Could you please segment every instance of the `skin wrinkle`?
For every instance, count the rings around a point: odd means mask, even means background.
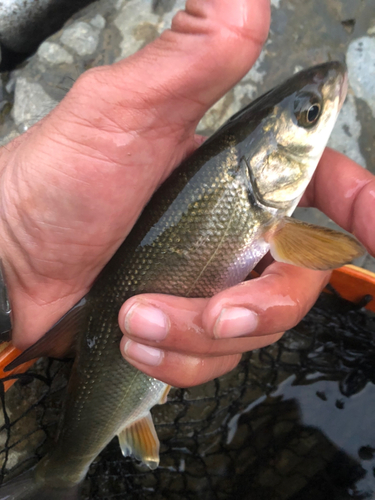
[[[7,227],[9,231],[11,239],[15,244],[16,242],[16,247],[23,253],[24,257],[28,262],[31,267],[32,264],[31,256],[34,260],[38,260],[29,244],[25,246],[25,241],[24,236],[18,237],[12,229],[12,225],[8,223]],[[35,235],[29,238],[30,243],[34,245],[33,246],[39,253],[39,248],[38,241],[35,241]],[[23,222],[22,227],[30,227],[29,222]],[[29,237],[29,232],[24,229],[24,231]],[[63,256],[60,252],[60,258]],[[42,271],[38,268],[39,273]],[[78,242],[75,242],[76,247]],[[102,246],[104,249],[104,245],[99,245]],[[36,270],[35,266],[32,267]],[[15,205],[15,206],[17,210],[17,205]],[[52,249],[52,255],[54,252]],[[81,255],[82,251],[79,252]],[[23,240],[23,244],[21,243]]]
[[[76,123],[72,122],[73,127],[77,125],[83,130],[87,130],[88,138],[94,129],[101,132],[106,132],[108,136],[115,134],[126,134],[131,137],[136,138],[138,135],[138,130],[131,129],[131,126],[126,121],[123,114],[120,120],[114,120],[114,111],[111,107],[106,115],[104,111],[100,111],[95,117],[89,117],[85,120],[82,120],[81,116],[77,113],[70,111],[70,115],[76,119]],[[133,110],[129,105],[126,109],[126,114],[132,118],[129,122],[135,121],[131,115],[139,114],[133,104]],[[106,127],[109,122],[114,128],[112,129]],[[125,109],[124,105],[123,109]]]
[[[210,6],[206,4],[200,5],[194,3],[190,6],[188,1],[186,8],[187,13],[192,13],[202,18],[207,19],[208,23],[212,23],[216,29],[215,31],[221,31],[220,35],[224,38],[221,28],[226,28],[231,33],[246,43],[250,41],[256,46],[262,46],[268,36],[265,32],[260,36],[254,36],[254,30],[251,28],[246,28],[248,15],[247,17],[248,10],[247,6],[243,3],[241,9],[240,5],[236,12],[236,18],[242,20],[241,25],[227,22],[224,18],[220,18],[220,23],[215,22],[215,11],[211,11],[211,15],[205,15],[205,9],[210,10]],[[260,31],[258,28],[256,32]],[[237,14],[241,11],[240,15]]]
[[[69,181],[75,184],[82,184],[82,185],[90,187],[91,186],[90,182],[86,181],[85,179],[76,177],[72,174],[70,174],[66,171],[54,166],[51,162],[46,162],[44,167],[51,171],[56,173],[60,176],[66,177]],[[85,159],[90,158],[90,156],[82,153],[81,156]],[[97,158],[91,157],[97,161],[104,161],[102,160]],[[51,156],[51,160],[53,160],[52,154]],[[79,157],[79,153],[77,150],[78,155]],[[46,151],[46,155],[48,154]],[[109,165],[110,161],[108,161]]]
[[[58,297],[55,299],[48,300],[44,300],[40,297],[36,297],[28,292],[27,287],[22,287],[23,292],[30,300],[32,302],[36,305],[41,307],[45,307],[58,304],[60,302],[64,302],[65,300],[75,296],[76,292],[73,290],[72,292],[68,293],[60,293],[59,291]],[[19,281],[20,286],[22,286],[22,281]],[[62,281],[59,279],[55,279],[57,280],[52,280],[55,281]]]
[[[124,162],[125,163],[121,163],[116,159],[109,159],[108,165],[112,167],[112,170],[117,169],[121,169],[125,167],[130,168],[134,168],[137,166],[133,165],[130,165]],[[93,168],[91,166],[91,170],[87,170],[87,175],[90,175],[90,179],[92,176],[92,172]],[[106,169],[103,173],[107,179],[108,173],[108,169]],[[96,168],[97,173],[98,172],[102,172],[104,168]],[[82,154],[84,160],[87,160],[86,155]],[[95,158],[92,154],[92,156],[96,161],[100,160],[99,158]],[[82,170],[80,170],[79,174],[82,178]],[[98,152],[98,150],[93,148],[92,149],[96,152]],[[57,169],[56,169],[60,174],[61,170]],[[72,177],[74,181],[77,178],[73,177]],[[91,183],[87,182],[85,182],[89,185]],[[106,168],[107,167],[107,163],[105,163]],[[103,155],[104,157],[104,153],[100,153]],[[108,154],[106,158],[109,158]],[[152,152],[149,154],[152,155]],[[126,156],[125,159],[127,159]],[[81,152],[76,152],[79,153]]]
[[[194,66],[197,66],[197,71],[199,68],[199,71],[204,72],[206,79],[207,77],[207,62],[208,58],[203,56],[207,56],[207,52],[210,52],[210,56],[211,58],[214,53],[215,55],[215,51],[206,49],[204,54],[202,54],[201,58],[197,62],[194,58],[193,64],[194,62]],[[200,62],[201,60],[205,60],[205,64],[203,68]],[[214,70],[216,69],[216,66],[215,66],[211,64],[208,66]],[[202,79],[202,85],[204,86],[205,79]],[[215,44],[215,40],[211,40],[213,41],[209,41],[213,44]],[[190,69],[194,70],[194,67]],[[162,36],[161,39],[159,40],[162,40]],[[217,43],[220,43],[220,39],[219,42]],[[219,44],[222,45],[222,44],[223,43]]]
[[[148,366],[135,362],[134,365],[143,371],[152,371],[152,376],[158,379],[158,374],[166,372],[168,375],[166,382],[172,385],[182,387],[189,387],[212,380],[214,376],[219,376],[236,367],[241,358],[241,354],[236,354],[218,358],[217,367],[205,359],[194,357],[184,357],[179,354],[173,353],[167,353],[160,366],[151,368]]]
[[[163,86],[160,84],[152,87],[151,96],[147,96],[144,92],[139,92],[133,88],[130,92],[127,88],[127,94],[130,94],[130,99],[128,96],[125,101],[119,101],[116,103],[113,102],[113,85],[104,85],[105,88],[101,94],[101,101],[108,106],[100,106],[104,109],[109,108],[113,114],[113,110],[119,109],[120,120],[114,120],[111,116],[111,120],[116,123],[118,128],[122,129],[127,123],[123,116],[124,110],[128,114],[131,110],[135,110],[137,112],[135,116],[139,122],[139,131],[155,128],[154,115],[155,109],[160,105],[159,100],[163,105],[166,99],[170,99],[172,96],[170,89],[171,79]],[[143,111],[144,113],[141,120],[138,119],[139,111]],[[123,90],[123,86],[118,86],[120,92]],[[107,100],[106,95],[107,91],[109,95]],[[93,124],[90,120],[90,127]],[[149,115],[150,119],[145,118]],[[136,80],[133,84],[137,84]],[[140,86],[143,82],[139,82]],[[90,88],[93,86],[90,83]],[[94,123],[95,127],[98,124]],[[127,130],[131,128],[129,126]],[[134,126],[131,127],[133,130]]]
[[[100,122],[98,118],[95,122],[94,121],[87,119],[84,124],[83,122],[79,124],[84,128],[91,134],[93,127],[98,131],[105,132],[108,136],[117,135],[121,137],[125,135],[132,137],[133,139],[138,136],[138,132],[130,129],[125,121],[120,125],[117,120],[116,122],[112,115],[111,109],[109,109],[106,114],[104,111],[100,115],[105,119]],[[125,111],[129,114],[132,110],[128,107]]]
[[[192,104],[196,106],[196,108],[200,109],[204,108],[205,104],[197,98],[192,96],[183,96],[180,90],[179,92],[177,83],[177,90],[173,90],[169,87],[168,89],[169,82],[165,82],[164,87],[161,85],[154,91],[161,92],[163,89],[163,99],[167,100],[168,105],[156,106],[155,103],[148,104],[154,106],[152,113],[156,123],[152,123],[150,127],[144,127],[139,132],[145,132],[152,131],[156,125],[158,128],[160,123],[166,122],[163,127],[167,126],[179,132],[179,135],[190,135],[191,129],[195,128],[197,121],[197,117],[195,116],[189,120],[186,115],[186,112],[181,111],[184,107],[192,109]],[[173,114],[173,120],[170,119],[170,112],[174,102],[179,103],[178,109],[179,115]],[[182,82],[189,73],[176,76],[175,79]],[[178,116],[181,117],[179,121],[175,120]],[[168,115],[165,111],[169,111]]]
[[[69,138],[69,140],[66,144],[64,141],[59,141],[58,138],[64,136],[63,133],[59,133],[55,136],[51,136],[51,141],[55,142],[57,145],[61,145],[65,147],[69,147],[77,156],[77,157],[81,156],[84,158],[88,157],[93,159],[96,161],[104,161],[103,156],[106,160],[107,167],[108,165],[109,167],[112,162],[113,164],[113,160],[108,160],[108,156],[104,155],[104,153],[97,148],[88,144],[83,144],[79,139],[75,138]],[[94,152],[98,155],[99,152],[102,157],[91,155],[88,153],[82,151],[83,147]],[[93,126],[87,128],[92,132]],[[74,145],[80,146],[75,149],[72,146]],[[50,164],[46,165],[50,168],[54,168]],[[57,170],[60,174],[61,169]],[[72,177],[74,180],[76,178]]]
[[[59,173],[60,173],[60,172],[59,171]]]
[[[200,19],[197,17],[192,17],[188,12],[184,11],[180,11],[176,13],[171,26],[171,29],[167,35],[173,35],[177,34],[198,36],[205,37],[211,37],[217,32],[217,28],[214,23],[210,23],[205,19]]]
[[[207,9],[208,11],[210,7],[208,1],[204,2],[193,0],[188,0],[186,3],[185,10],[178,11],[180,12],[184,12],[189,15],[196,19],[210,19],[210,17],[207,12]]]
[[[36,236],[35,229],[37,229],[37,234],[43,234],[39,227],[35,227],[35,220],[33,221],[34,225],[32,226],[34,230],[31,236],[29,229],[27,230],[24,228],[30,228],[31,218],[30,221],[27,213],[20,217],[21,222],[24,229],[24,233],[30,236],[29,241],[38,252],[38,241],[49,244],[49,242],[45,242],[43,239],[39,239],[35,240]],[[21,244],[22,237],[17,236],[13,230],[11,236],[14,242],[18,243],[18,246],[21,247],[26,246]],[[33,253],[29,243],[26,247],[26,254]],[[11,225],[8,221],[8,227],[11,231]],[[39,224],[43,224],[44,221],[39,221]],[[15,204],[16,209],[18,208]],[[19,208],[18,212],[19,214]]]
[[[84,147],[92,150],[93,153],[78,151],[74,151],[77,157],[77,164],[79,161],[79,157],[82,157],[82,159],[86,164],[91,159],[95,161],[95,172],[100,172],[104,171],[105,176],[107,176],[109,169],[114,170],[120,168],[126,165],[121,165],[118,161],[113,159],[108,155],[106,155],[101,151],[93,147],[91,148],[87,145],[83,146],[81,144],[81,149]],[[82,184],[91,188],[92,184],[89,180],[85,180],[82,176],[82,169],[79,173],[80,177],[72,174],[72,176],[65,171],[60,168],[55,168],[50,164],[46,165],[46,167],[59,173],[69,178],[73,181],[78,184]],[[88,168],[87,175],[91,178],[92,176],[92,170],[94,170],[93,166],[90,170],[90,172]]]
[[[303,315],[303,311],[300,302],[296,303],[294,299],[300,292],[291,288],[287,289],[287,293],[284,294],[285,287],[284,282],[298,282],[300,272],[294,270],[294,274],[289,275],[287,271],[288,267],[292,272],[294,266],[290,266],[286,264],[275,263],[270,266],[265,274],[255,280],[245,282],[217,295],[209,300],[203,312],[203,323],[207,332],[212,332],[214,323],[220,312],[223,308],[232,307],[244,307],[253,310],[259,314],[260,322],[259,329],[263,331],[263,336],[272,333],[265,324],[264,321],[268,324],[271,318],[275,318],[279,319],[279,314],[275,314],[275,307],[280,308],[283,314],[284,327],[275,326],[271,327],[279,330],[292,327]],[[319,286],[306,290],[307,298],[306,311],[313,304],[320,289],[324,286],[330,273],[321,273],[316,275],[318,279]],[[311,273],[311,271],[301,270],[306,275]],[[316,296],[310,292],[316,289]],[[253,296],[252,290],[256,290],[256,295]],[[288,307],[288,313],[285,312],[285,307]],[[285,295],[289,299],[285,303]],[[275,319],[272,319],[271,324],[275,323]],[[280,294],[280,288],[284,291]],[[302,302],[306,302],[305,298]]]

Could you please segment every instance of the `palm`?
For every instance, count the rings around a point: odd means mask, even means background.
[[[152,193],[160,182],[194,144],[193,127],[178,127],[173,131],[161,123],[157,116],[147,115],[152,131],[136,129],[129,118],[131,133],[124,132],[114,121],[98,115],[96,127],[90,129],[89,137],[85,137],[89,124],[74,122],[60,122],[57,111],[31,133],[14,153],[14,160],[4,173],[2,181],[3,192],[7,194],[4,200],[4,222],[14,243],[18,242],[18,249],[25,257],[22,268],[17,268],[17,277],[24,294],[23,299],[23,309],[26,301],[43,303],[43,309],[58,301],[58,308],[68,309],[86,292],[95,277],[126,236]],[[56,150],[56,141],[61,144],[58,156],[54,158],[51,152]],[[132,109],[128,106],[127,111],[131,115]],[[30,163],[23,158],[33,158]],[[157,129],[156,122],[162,126]]]

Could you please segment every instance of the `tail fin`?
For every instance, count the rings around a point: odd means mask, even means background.
[[[79,485],[72,488],[64,489],[58,489],[47,487],[44,484],[36,482],[33,470],[26,472],[6,483],[0,487],[0,500],[77,500],[79,497]]]

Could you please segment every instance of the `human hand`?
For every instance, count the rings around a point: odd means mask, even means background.
[[[207,1],[203,6],[189,1],[190,15],[179,14],[174,22],[173,29],[138,54],[110,68],[99,68],[84,75],[56,110],[42,122],[0,152],[1,176],[0,185],[4,194],[1,215],[2,252],[14,314],[13,342],[23,348],[36,341],[54,322],[86,293],[95,277],[129,231],[153,191],[200,141],[193,133],[202,114],[247,71],[256,58],[269,26],[269,6],[267,1],[237,1],[238,12],[232,2],[230,14],[222,1]],[[130,299],[120,312],[119,320],[124,332],[125,316],[134,303],[150,304],[166,314],[171,327],[164,341],[160,339],[162,329],[148,325],[146,319],[139,321],[140,308],[127,319],[132,333],[127,331],[121,346],[122,350],[128,337],[134,342],[128,345],[128,355],[140,350],[135,341],[158,350],[148,351],[149,365],[128,357],[129,361],[147,373],[177,386],[198,384],[228,371],[236,365],[242,352],[266,345],[278,339],[281,331],[294,325],[312,305],[328,278],[328,274],[275,263],[265,270],[262,277],[224,292],[209,300],[148,295]],[[370,198],[371,185],[356,196],[366,182],[373,182],[370,174],[336,153],[327,152],[316,175],[322,178],[314,195],[314,182],[310,186],[303,200],[325,210],[335,220],[335,208],[340,207],[336,220],[349,229],[349,208],[356,205],[355,232],[373,254],[374,244],[360,221]],[[325,176],[335,180],[334,194],[339,203],[331,207],[332,193],[326,198],[318,194],[328,186]],[[226,319],[221,311],[229,306],[246,309],[231,310],[238,318]],[[340,189],[337,183],[340,164],[348,174]],[[252,18],[245,22],[239,13],[244,5],[251,10]],[[229,337],[218,340],[214,335],[214,325],[219,315],[222,332],[216,328],[216,336]],[[346,220],[341,198],[349,192]],[[253,310],[257,315],[242,316],[247,310]],[[333,164],[324,159],[333,154]],[[192,16],[193,11],[208,17]],[[149,85],[149,74],[156,74]],[[156,312],[159,323],[163,316]]]
[[[0,221],[0,255],[3,262],[13,311],[13,344],[23,349],[32,344],[87,292],[96,276],[124,239],[153,192],[186,155],[193,151],[201,140],[193,135],[198,122],[207,109],[238,81],[249,69],[257,57],[268,32],[270,11],[269,0],[235,0],[228,2],[221,0],[189,0],[185,11],[177,14],[170,30],[135,55],[110,67],[94,68],[80,77],[65,98],[53,112],[23,135],[0,150],[1,192]]]
[[[120,345],[127,360],[139,369],[156,378],[178,387],[197,385],[225,373],[236,366],[244,352],[265,346],[279,339],[284,331],[296,325],[309,310],[328,281],[330,273],[304,269],[274,261],[268,265],[259,278],[248,281],[226,290],[209,299],[188,299],[155,294],[134,296],[125,303],[119,314],[119,323],[125,336]],[[355,235],[373,256],[375,255],[375,177],[367,171],[343,155],[327,148],[313,177],[299,205],[319,208],[338,224]]]

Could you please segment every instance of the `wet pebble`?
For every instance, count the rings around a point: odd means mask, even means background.
[[[350,43],[347,54],[347,62],[349,73],[349,82],[356,96],[366,101],[372,111],[373,116],[375,117],[375,38],[366,36],[357,39]]]

